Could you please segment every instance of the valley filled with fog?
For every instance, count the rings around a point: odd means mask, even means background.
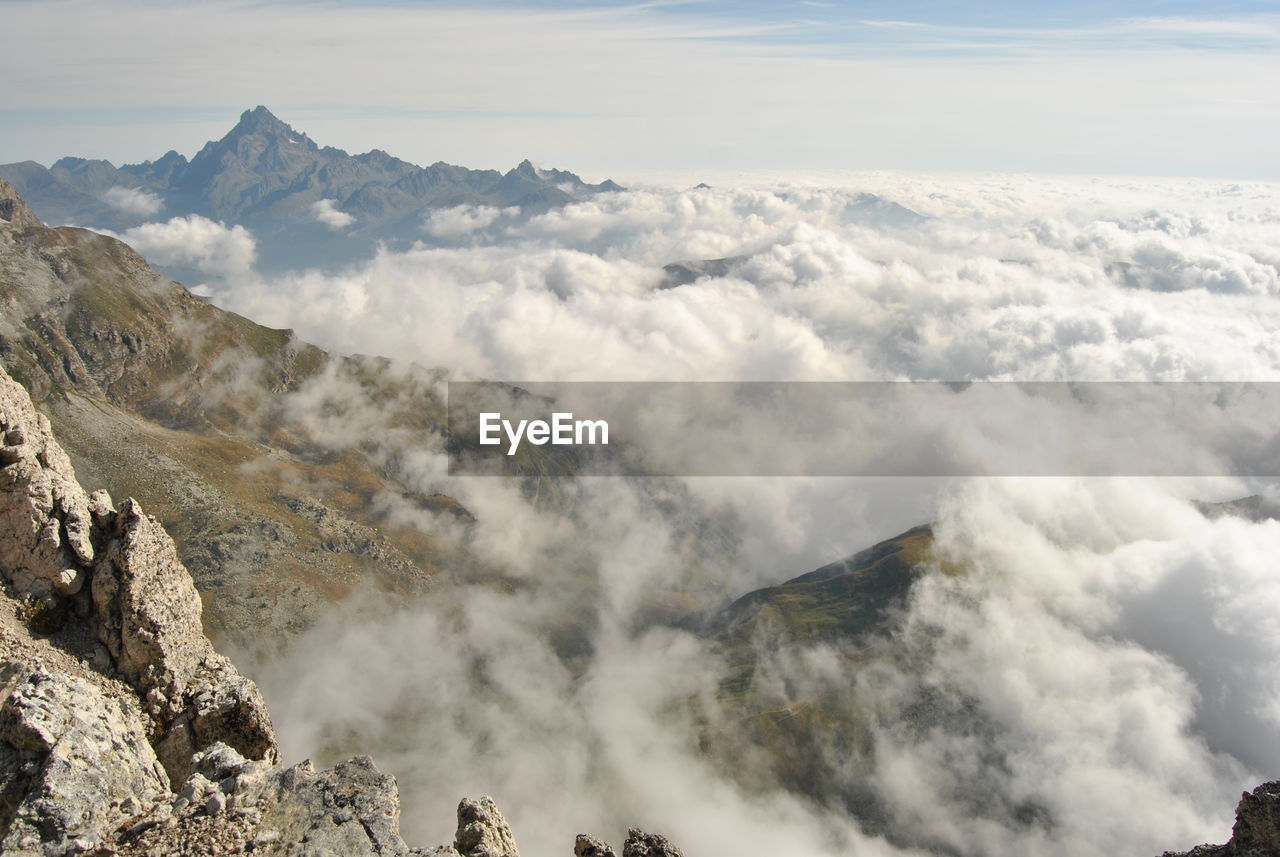
[[[290,394],[288,408],[336,448],[372,437],[406,485],[455,497],[475,518],[471,526],[385,499],[397,522],[461,543],[502,572],[500,581],[460,581],[394,607],[373,597],[340,606],[283,653],[242,653],[269,701],[286,757],[332,760],[367,752],[400,781],[407,839],[442,842],[457,794],[493,793],[531,854],[549,854],[582,829],[616,835],[630,823],[663,831],[692,853],[1045,855],[1148,854],[1227,838],[1238,793],[1280,773],[1280,631],[1279,522],[1264,515],[1206,515],[1198,505],[1260,494],[1274,510],[1276,484],[1254,478],[722,479],[583,478],[539,486],[513,479],[449,477],[443,441],[398,432],[391,414],[360,402],[333,374]],[[155,264],[199,273],[198,291],[218,305],[331,350],[444,370],[442,377],[521,381],[828,381],[833,380],[1280,381],[1280,216],[1272,183],[876,173],[721,177],[642,182],[540,212],[464,204],[423,217],[421,243],[323,269],[258,274],[254,233],[193,215],[145,224],[119,234]],[[872,635],[754,639],[750,687],[728,693],[729,655],[698,623],[748,591],[786,581],[926,522],[935,524],[928,569]],[[761,723],[808,716],[803,745],[755,743]],[[353,224],[329,207],[314,212],[338,241]]]

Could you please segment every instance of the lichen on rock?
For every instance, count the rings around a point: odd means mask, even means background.
[[[147,741],[144,721],[137,709],[104,693],[90,682],[11,661],[0,664],[0,832],[0,854],[37,856],[77,852],[98,844],[119,822],[146,809],[169,793],[169,779]]]

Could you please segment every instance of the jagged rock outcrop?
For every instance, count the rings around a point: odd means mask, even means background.
[[[48,420],[35,410],[25,390],[0,369],[0,463],[0,569],[12,595],[25,600],[29,610],[45,619],[37,630],[56,634],[69,617],[103,648],[92,647],[92,655],[135,690],[152,722],[152,744],[173,780],[185,779],[192,753],[216,741],[224,741],[251,758],[274,761],[278,752],[262,695],[226,658],[216,653],[200,627],[201,599],[165,531],[130,499],[117,511],[102,491],[90,498],[77,482],[70,461],[54,439]]]
[[[42,221],[33,213],[10,182],[0,178],[0,218],[19,228],[26,228],[40,226]]]
[[[272,775],[263,788],[272,797],[262,816],[262,829],[280,833],[276,853],[290,853],[291,843],[307,842],[309,853],[343,855],[392,855],[402,857],[410,852],[398,832],[399,802],[398,791],[393,778],[378,771],[370,758],[361,756],[319,773],[307,762]]]
[[[624,845],[622,857],[683,857],[682,852],[665,837],[657,834],[650,834],[635,828],[630,828]]]
[[[630,828],[623,847],[622,857],[683,857],[682,852],[664,836],[648,833],[636,828]],[[574,857],[617,857],[617,853],[604,841],[588,834],[579,834],[576,839],[574,849]]]
[[[1270,781],[1259,786],[1251,793],[1243,793],[1236,811],[1236,818],[1231,839],[1223,845],[1200,845],[1187,852],[1165,852],[1163,857],[1277,857],[1280,853],[1280,781]]]
[[[132,833],[122,837],[119,855],[176,854],[226,854],[246,851],[266,855],[308,855],[314,857],[408,857],[413,853],[398,835],[399,799],[394,779],[378,771],[368,757],[359,757],[320,772],[309,761],[285,768],[247,759],[225,744],[215,744],[193,757],[193,771],[172,803],[157,807],[150,816],[135,824]]]
[[[463,857],[519,857],[519,851],[512,831],[490,796],[482,796],[479,800],[463,799],[459,804],[457,811],[458,825],[453,848]]]
[[[186,779],[194,752],[221,741],[254,759],[274,764],[278,754],[266,707],[255,685],[214,650],[200,628],[200,599],[165,532],[131,500],[116,510],[104,492],[90,497],[78,483],[69,459],[54,439],[47,419],[35,410],[25,390],[0,369],[0,579],[6,593],[0,608],[13,614],[0,624],[0,794],[0,831],[7,853],[57,854],[83,850],[107,835],[114,825],[167,795],[171,782]]]
[[[169,778],[146,740],[146,725],[138,711],[85,680],[10,661],[0,664],[0,827],[0,853],[10,856],[73,853],[95,842],[121,819],[140,812],[168,794]]]
[[[137,689],[153,718],[162,725],[163,734],[156,744],[160,758],[175,779],[185,778],[193,753],[217,741],[225,742],[250,758],[274,761],[277,753],[266,707],[256,687],[238,673],[228,659],[215,652],[200,628],[200,598],[190,577],[177,558],[173,543],[157,522],[143,514],[136,501],[126,500],[103,528],[107,534],[106,547],[94,571],[92,587],[98,636],[114,659],[117,670]]]
[[[579,834],[575,839],[574,853],[575,857],[617,857],[616,852],[605,842],[593,836],[585,834]]]

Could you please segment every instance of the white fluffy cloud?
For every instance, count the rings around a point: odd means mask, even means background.
[[[682,485],[590,479],[561,485],[555,502],[528,497],[508,481],[447,477],[439,448],[425,448],[362,405],[349,415],[330,404],[360,400],[328,378],[290,400],[332,439],[377,438],[416,488],[455,495],[478,519],[465,537],[426,519],[415,522],[438,537],[469,538],[479,556],[516,583],[511,588],[457,587],[389,616],[343,612],[258,670],[291,758],[370,752],[400,780],[409,835],[424,844],[448,840],[450,807],[461,793],[495,793],[530,853],[563,850],[579,830],[617,837],[627,824],[651,825],[694,852],[764,851],[784,855],[910,853],[912,845],[960,855],[1083,857],[1099,853],[1148,854],[1226,838],[1238,792],[1279,771],[1275,562],[1280,526],[1206,519],[1190,503],[1274,486],[1187,480],[692,480]],[[216,301],[326,346],[509,380],[994,378],[1276,380],[1280,375],[1280,296],[1273,187],[1004,177],[958,180],[878,175],[847,191],[796,180],[767,187],[682,191],[646,189],[604,196],[509,224],[468,208],[449,213],[472,246],[390,252],[345,273],[300,272],[267,283],[242,271],[213,283]],[[698,752],[702,728],[738,722],[713,693],[726,665],[695,635],[660,628],[637,632],[655,603],[708,603],[793,576],[930,518],[937,521],[940,550],[968,573],[927,575],[884,640],[853,653],[833,644],[763,653],[762,689],[786,705],[818,698],[860,721],[869,742],[857,752],[835,741],[815,763],[835,805],[852,794],[877,800],[890,843],[867,836],[852,817],[758,783],[750,790]],[[664,263],[725,258],[696,281],[669,288]],[[869,188],[928,217],[915,222],[861,194]]]
[[[946,504],[938,531],[941,555],[965,565],[966,575],[929,575],[917,589],[901,630],[883,649],[887,658],[859,672],[857,699],[875,710],[877,787],[900,824],[961,854],[1033,854],[1156,853],[1229,837],[1229,812],[1240,790],[1276,771],[1276,678],[1268,665],[1280,654],[1280,640],[1270,623],[1250,624],[1278,595],[1264,555],[1280,541],[1280,524],[1206,520],[1162,484],[1135,481],[989,480],[969,484]],[[1257,605],[1240,613],[1242,599]]]
[[[138,189],[113,186],[106,191],[103,198],[108,205],[127,213],[146,217],[158,213],[163,207],[163,203],[156,194]]]
[[[439,234],[460,235],[489,227],[473,247],[384,253],[362,268],[340,274],[309,272],[282,278],[266,288],[249,277],[224,283],[219,298],[231,308],[342,350],[385,353],[492,377],[569,380],[980,378],[1065,379],[1263,379],[1276,377],[1280,345],[1280,259],[1269,236],[1278,225],[1266,186],[1086,184],[1031,178],[961,184],[881,177],[881,194],[929,216],[921,222],[906,221],[856,192],[798,185],[754,190],[641,190],[586,200],[493,232],[493,209],[452,209],[432,215]],[[673,261],[730,258],[715,275],[665,290],[661,266]]]
[[[432,237],[448,239],[464,237],[489,226],[504,214],[515,214],[519,209],[502,210],[489,206],[460,205],[455,207],[434,210],[428,215],[423,224],[423,230]]]
[[[352,215],[337,208],[335,202],[331,199],[321,199],[312,204],[311,211],[316,220],[335,231],[343,229],[355,222],[356,218]]]
[[[256,255],[256,241],[248,230],[238,225],[229,227],[199,215],[190,215],[183,217],[174,217],[167,221],[147,223],[113,236],[130,245],[157,264],[192,266],[205,273],[225,277],[242,277],[250,274]]]

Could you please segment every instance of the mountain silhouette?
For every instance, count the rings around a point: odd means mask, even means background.
[[[65,156],[48,168],[31,161],[0,166],[0,177],[10,181],[44,222],[120,231],[152,221],[193,214],[250,229],[258,241],[259,267],[266,272],[305,267],[347,264],[372,254],[377,246],[404,247],[418,240],[447,243],[423,230],[424,220],[433,210],[462,205],[487,205],[509,210],[512,218],[528,217],[594,194],[623,189],[611,181],[591,185],[572,172],[539,168],[527,160],[507,172],[474,169],[438,162],[424,168],[377,149],[358,155],[317,143],[262,106],[243,112],[235,126],[221,139],[208,142],[190,160],[172,150],[155,160],[117,167],[107,161]]]

